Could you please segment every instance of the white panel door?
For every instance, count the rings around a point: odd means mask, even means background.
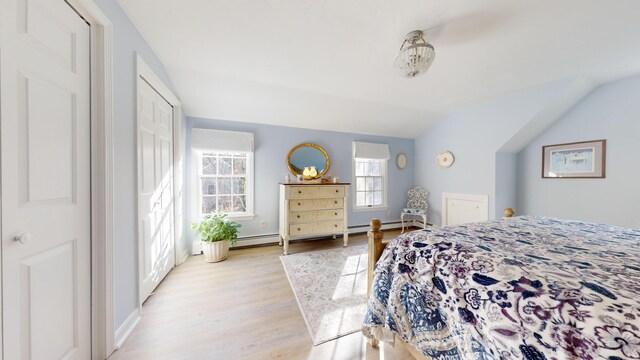
[[[90,259],[90,226],[90,28],[64,1],[40,0],[6,0],[1,3],[0,16],[1,117],[2,247],[3,359],[86,359],[91,358]]]
[[[140,301],[144,302],[175,264],[173,226],[173,161],[172,106],[163,98],[145,81],[140,79],[138,83],[138,153],[139,218],[142,282],[140,288]]]

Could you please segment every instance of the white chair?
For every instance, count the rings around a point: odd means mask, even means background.
[[[401,214],[402,229],[402,233],[404,233],[404,218],[407,216],[421,217],[423,221],[423,228],[426,228],[427,222],[428,205],[426,200],[429,193],[424,189],[420,187],[415,187],[407,192],[408,198],[409,199],[406,208],[403,208]]]

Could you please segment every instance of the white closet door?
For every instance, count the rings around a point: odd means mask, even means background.
[[[163,98],[144,80],[139,80],[138,99],[138,179],[140,192],[139,197],[139,219],[142,280],[140,288],[140,301],[144,302],[175,264],[174,250],[173,191],[173,181],[172,106]]]
[[[5,0],[0,4],[1,90],[1,111],[2,253],[3,359],[91,359],[90,256],[91,235],[90,175],[90,27],[63,1],[39,0]]]

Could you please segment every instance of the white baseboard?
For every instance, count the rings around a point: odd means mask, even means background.
[[[188,258],[190,254],[189,253],[188,249],[184,249],[184,250],[180,255],[179,253],[178,258],[176,262],[176,265],[179,265],[185,262]]]
[[[365,225],[355,226],[349,227],[349,233],[352,234],[365,233],[370,230],[370,225]],[[390,222],[381,224],[381,230],[397,229],[402,227],[402,225],[400,221],[392,221],[394,222]],[[405,223],[410,223],[405,220]]]
[[[192,245],[192,255],[197,255],[202,253],[202,246],[200,241],[194,241]]]
[[[121,347],[132,332],[135,328],[141,319],[140,313],[137,307],[129,316],[125,321],[116,331],[114,336],[115,338],[115,349],[117,350]]]
[[[238,238],[238,244],[232,248],[239,248],[251,246],[273,244],[279,243],[280,238],[278,234],[270,234],[268,235],[264,235],[242,238]],[[362,225],[356,226],[349,227],[349,233],[352,234],[365,233],[370,229],[370,225]],[[394,221],[385,223],[381,225],[381,230],[398,229],[402,227],[401,221]],[[200,254],[202,250],[201,243],[198,241],[193,243],[193,249],[192,254]],[[422,227],[422,222],[418,221],[405,221],[406,225],[413,226]],[[306,238],[302,237],[301,238],[297,238],[294,240],[301,240]],[[317,236],[307,237],[310,238],[317,238]]]

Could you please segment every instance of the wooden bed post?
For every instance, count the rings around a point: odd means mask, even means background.
[[[515,213],[514,209],[512,208],[505,208],[503,212],[503,216],[507,218],[513,217]]]
[[[368,281],[367,292],[370,296],[374,273],[374,268],[377,261],[380,257],[384,248],[382,244],[382,240],[384,235],[382,231],[380,231],[381,223],[379,219],[373,218],[370,222],[371,229],[367,232],[368,240]]]
[[[384,235],[382,231],[380,231],[381,223],[379,219],[373,218],[370,222],[371,229],[367,232],[368,240],[368,277],[367,294],[370,295],[374,276],[374,271],[375,265],[381,255],[384,248],[382,241]],[[369,339],[368,342],[370,346],[377,347],[379,342],[377,339]]]

